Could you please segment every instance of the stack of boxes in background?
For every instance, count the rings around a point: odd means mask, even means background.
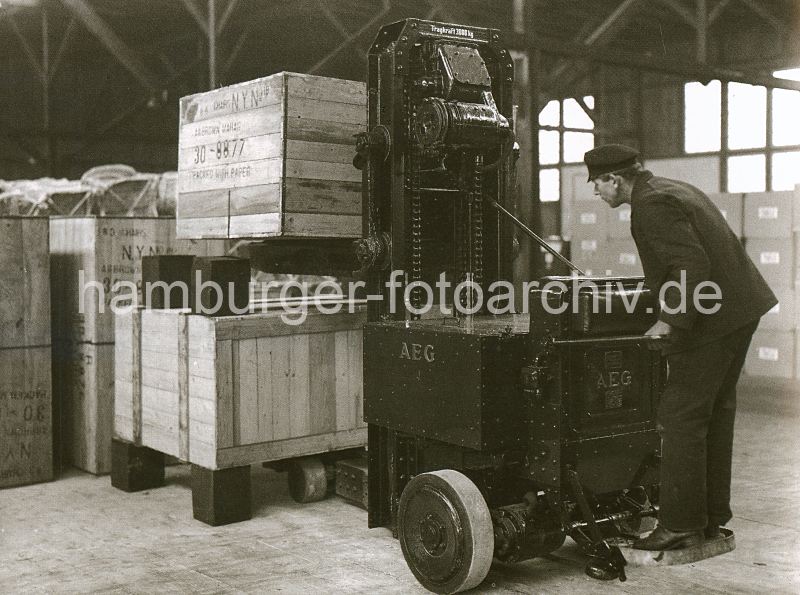
[[[571,210],[572,221],[568,222],[564,234],[571,238],[571,254],[573,262],[589,276],[642,276],[642,270],[637,249],[630,233],[630,206],[624,205],[612,210],[604,201],[593,195],[590,187],[589,192],[583,192],[577,196]]]
[[[747,252],[779,300],[779,304],[769,313],[762,318],[761,323],[753,338],[745,365],[745,373],[752,375],[791,378],[795,376],[796,360],[796,331],[797,323],[795,315],[795,245],[793,235],[797,227],[794,223],[795,211],[800,216],[800,209],[793,208],[794,192],[783,192],[753,193],[744,195],[744,237]],[[797,371],[800,378],[800,367]]]
[[[752,342],[745,366],[746,374],[784,378],[800,377],[800,311],[795,284],[800,284],[800,207],[793,206],[800,201],[800,186],[793,192],[773,192],[738,194],[710,194],[710,198],[720,210],[733,231],[742,240],[749,255],[779,300],[779,304],[763,318]],[[572,261],[590,276],[634,276],[643,274],[638,253],[630,232],[630,209],[627,204],[613,210],[592,193],[588,184],[586,190],[576,194],[563,228],[564,235],[570,239]]]

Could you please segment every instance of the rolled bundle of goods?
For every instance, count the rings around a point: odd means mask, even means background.
[[[6,182],[4,186],[4,191],[0,196],[0,213],[5,215],[24,216],[75,215],[89,213],[88,201],[92,190],[79,181],[72,181],[64,179],[41,178],[36,180],[18,180]]]
[[[0,217],[17,216],[31,216],[36,214],[37,204],[30,201],[26,195],[18,190],[11,189],[0,193]]]
[[[174,171],[165,172],[160,176],[158,184],[158,191],[157,208],[160,216],[174,216],[176,212],[177,192],[177,187],[178,173]]]
[[[92,167],[81,176],[81,181],[93,186],[106,186],[112,183],[129,178],[137,173],[133,167],[122,164],[111,164]]]
[[[154,174],[136,174],[128,178],[116,181],[94,192],[92,214],[107,216],[113,215],[120,216],[155,217],[159,215],[157,207],[157,192],[158,176]]]
[[[39,207],[42,215],[68,215],[73,216],[90,214],[92,189],[80,181],[59,180],[57,184],[50,185],[44,200]]]
[[[83,174],[81,181],[93,188],[92,203],[92,214],[104,216],[158,216],[158,211],[156,207],[158,176],[154,174],[137,173],[135,169],[122,163],[93,167]]]

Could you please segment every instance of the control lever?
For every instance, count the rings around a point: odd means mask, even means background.
[[[585,276],[583,271],[550,246],[544,239],[539,236],[514,215],[495,201],[493,200],[489,202],[493,207],[506,216],[518,227],[530,237],[539,245],[551,254],[558,260],[580,275]]]
[[[574,345],[594,345],[607,343],[618,344],[645,342],[658,342],[670,339],[665,335],[636,335],[632,336],[623,336],[599,337],[572,339],[552,339],[552,344],[557,346]]]

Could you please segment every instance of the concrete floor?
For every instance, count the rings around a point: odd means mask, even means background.
[[[214,529],[192,519],[188,466],[167,468],[168,486],[147,492],[129,495],[112,488],[108,477],[95,477],[72,470],[55,482],[0,491],[0,593],[370,593],[424,593],[404,563],[399,544],[386,529],[368,530],[365,512],[336,498],[309,505],[298,505],[289,498],[284,475],[253,466],[254,519]],[[800,390],[797,384],[742,379],[734,462],[734,519],[729,526],[736,532],[737,549],[729,554],[690,565],[659,568],[629,568],[627,583],[600,583],[583,575],[584,562],[571,540],[552,556],[511,566],[495,566],[477,593],[587,592],[660,593],[800,593]]]

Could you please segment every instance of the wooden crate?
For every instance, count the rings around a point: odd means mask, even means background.
[[[111,469],[111,440],[113,424],[114,360],[114,344],[68,343],[57,343],[53,346],[55,391],[59,402],[60,442],[61,458],[65,463],[95,474],[109,473]]]
[[[175,220],[170,218],[91,217],[70,218],[53,217],[50,226],[51,264],[55,392],[58,440],[56,448],[66,462],[91,473],[100,474],[109,473],[113,410],[114,328],[114,316],[110,308],[113,295],[110,290],[117,281],[130,281],[141,285],[141,260],[143,256],[159,254],[223,255],[226,242],[177,240],[175,236]],[[84,283],[98,283],[106,292],[102,305],[97,291],[91,288],[83,292],[84,303],[81,309],[80,271],[83,271]]]
[[[32,217],[0,218],[0,348],[14,348],[38,346],[49,346],[51,342],[50,309],[50,271],[48,247],[48,219]]]
[[[53,316],[53,335],[55,339],[75,342],[114,343],[113,315],[109,307],[114,296],[111,291],[115,283],[125,281],[141,284],[141,260],[143,256],[162,254],[192,254],[198,256],[217,256],[225,253],[224,242],[177,240],[175,234],[175,220],[170,218],[88,217],[73,218],[57,217],[50,219],[50,249],[51,253]],[[84,309],[80,309],[81,289],[79,282],[81,270],[85,283],[96,283],[104,288],[105,300],[101,306],[96,289],[83,291]]]
[[[0,349],[0,488],[52,480],[53,475],[51,396],[51,352],[49,346]]]
[[[366,92],[364,83],[323,77],[283,72],[271,76],[182,98],[180,106],[178,205],[178,237],[190,238],[361,237],[361,173],[352,164],[355,148],[354,135],[366,129]]]
[[[117,318],[114,437],[167,454],[207,469],[216,470],[364,446],[366,442],[366,426],[362,420],[362,329],[365,313],[331,315],[311,312],[303,325],[287,325],[277,313],[254,314],[240,317],[204,317],[177,310],[141,311]]]

